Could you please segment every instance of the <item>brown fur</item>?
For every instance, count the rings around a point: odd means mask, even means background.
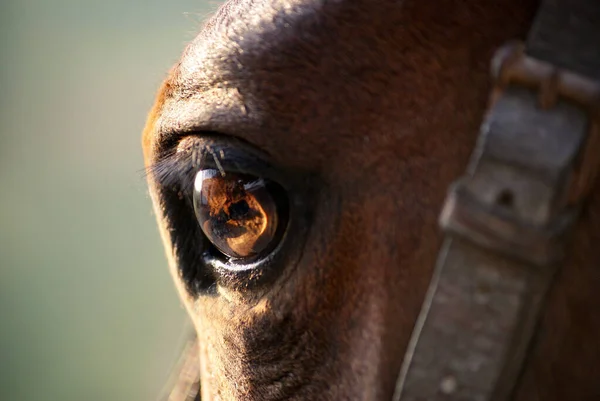
[[[508,39],[525,37],[537,4],[533,1],[501,0],[490,2],[447,0],[432,2],[412,0],[248,0],[227,2],[188,47],[162,87],[143,134],[144,157],[150,166],[186,136],[208,131],[239,137],[270,154],[275,166],[318,176],[318,192],[312,200],[314,211],[298,262],[285,267],[286,273],[259,296],[247,298],[242,290],[218,288],[215,295],[190,294],[182,281],[172,235],[179,229],[170,219],[152,174],[148,178],[171,269],[200,338],[203,400],[233,400],[390,400],[403,355],[424,295],[440,242],[436,221],[448,184],[462,173],[473,147],[489,93],[488,63],[494,50]],[[562,272],[555,285],[519,393],[519,400],[600,400],[600,246],[600,195],[597,191],[576,233],[570,267]]]

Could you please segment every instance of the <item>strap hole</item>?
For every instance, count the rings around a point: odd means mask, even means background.
[[[496,204],[503,207],[508,208],[512,208],[514,205],[514,193],[510,190],[506,189],[504,190],[503,190],[497,195],[496,200]]]

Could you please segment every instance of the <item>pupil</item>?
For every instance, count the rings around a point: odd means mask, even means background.
[[[245,200],[241,200],[239,201],[234,203],[230,205],[229,210],[230,215],[232,219],[238,220],[241,219],[247,215],[250,210],[250,208],[248,204]]]

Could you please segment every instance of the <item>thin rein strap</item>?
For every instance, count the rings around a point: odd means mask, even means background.
[[[200,379],[199,348],[198,339],[194,328],[190,324],[185,328],[186,339],[180,357],[172,371],[171,377],[167,383],[169,392],[165,392],[159,399],[159,401],[200,401]]]
[[[525,45],[513,43],[499,50],[491,64],[495,83],[490,107],[481,127],[479,139],[466,174],[451,186],[439,221],[446,235],[426,298],[412,336],[398,381],[393,401],[505,401],[511,399],[525,360],[545,296],[562,261],[566,240],[593,183],[600,158],[600,2],[596,0],[544,0],[541,6]]]

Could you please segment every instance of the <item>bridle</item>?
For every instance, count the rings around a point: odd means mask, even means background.
[[[440,219],[440,224],[446,235],[429,288],[412,336],[397,383],[394,401],[429,401],[446,400],[503,401],[511,398],[519,378],[546,294],[558,269],[563,262],[567,238],[593,185],[600,159],[600,3],[596,0],[543,0],[525,44],[510,43],[499,50],[492,61],[493,87],[490,106],[481,126],[478,142],[465,175],[451,185]]]
[[[492,75],[494,82],[489,109],[481,126],[478,142],[465,175],[451,185],[439,220],[446,237],[440,251],[431,283],[411,338],[397,383],[393,401],[507,401],[511,398],[523,367],[545,297],[554,276],[563,261],[568,236],[593,185],[600,160],[600,0],[543,0],[525,44],[509,43],[498,51],[492,60]],[[199,400],[198,388],[197,343],[195,336],[188,343],[175,388],[168,400]]]

